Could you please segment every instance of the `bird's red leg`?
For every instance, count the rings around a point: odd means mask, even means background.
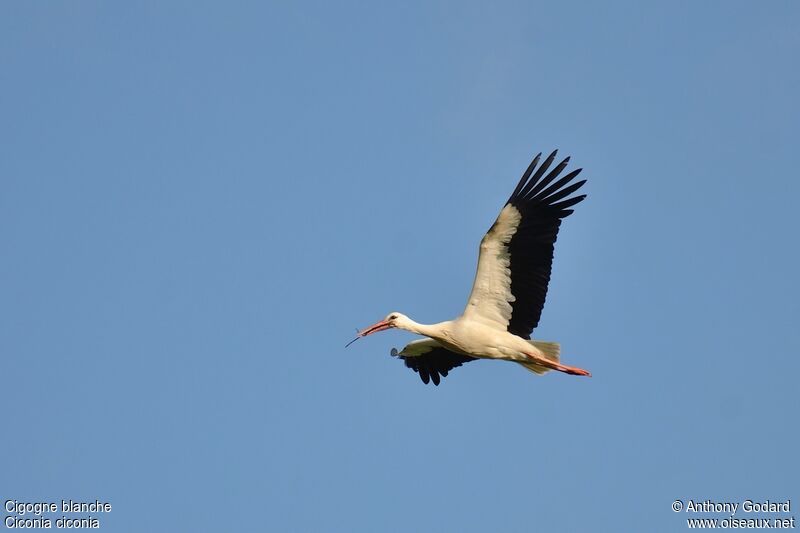
[[[569,374],[574,375],[578,375],[591,377],[591,373],[586,370],[576,367],[567,366],[530,353],[525,353],[525,355],[532,359],[537,364],[541,366]]]

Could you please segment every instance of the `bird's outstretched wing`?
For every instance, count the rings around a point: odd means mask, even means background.
[[[427,384],[432,380],[435,385],[439,385],[441,377],[447,376],[450,370],[476,358],[455,353],[448,350],[433,339],[421,339],[410,343],[400,352],[393,348],[390,354],[403,360],[406,366],[418,373],[423,382]]]
[[[585,180],[569,184],[582,170],[577,169],[557,179],[569,161],[569,156],[545,175],[557,155],[555,150],[537,169],[541,153],[533,160],[495,222],[481,241],[478,266],[473,287],[463,316],[509,332],[529,340],[532,331],[538,324],[544,304],[550,278],[554,247],[561,220],[574,212],[570,208],[584,199],[585,195],[568,197],[584,184]]]

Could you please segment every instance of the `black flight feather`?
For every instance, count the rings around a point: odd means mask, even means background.
[[[446,377],[451,369],[461,366],[464,363],[477,359],[470,356],[462,355],[452,352],[443,347],[433,347],[432,349],[420,355],[414,356],[409,356],[399,355],[396,349],[391,350],[391,355],[402,359],[407,367],[418,373],[423,382],[427,384],[432,380],[434,385],[438,386],[442,377]]]

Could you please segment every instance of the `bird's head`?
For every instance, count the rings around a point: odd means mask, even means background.
[[[382,320],[359,332],[359,337],[363,337],[381,331],[398,327],[402,328],[408,324],[408,317],[398,312],[391,312]]]

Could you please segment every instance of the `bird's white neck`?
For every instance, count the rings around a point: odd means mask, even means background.
[[[401,324],[396,325],[398,328],[406,330],[419,335],[430,337],[435,339],[443,337],[443,329],[447,322],[444,322],[430,325],[417,323],[409,318]]]

